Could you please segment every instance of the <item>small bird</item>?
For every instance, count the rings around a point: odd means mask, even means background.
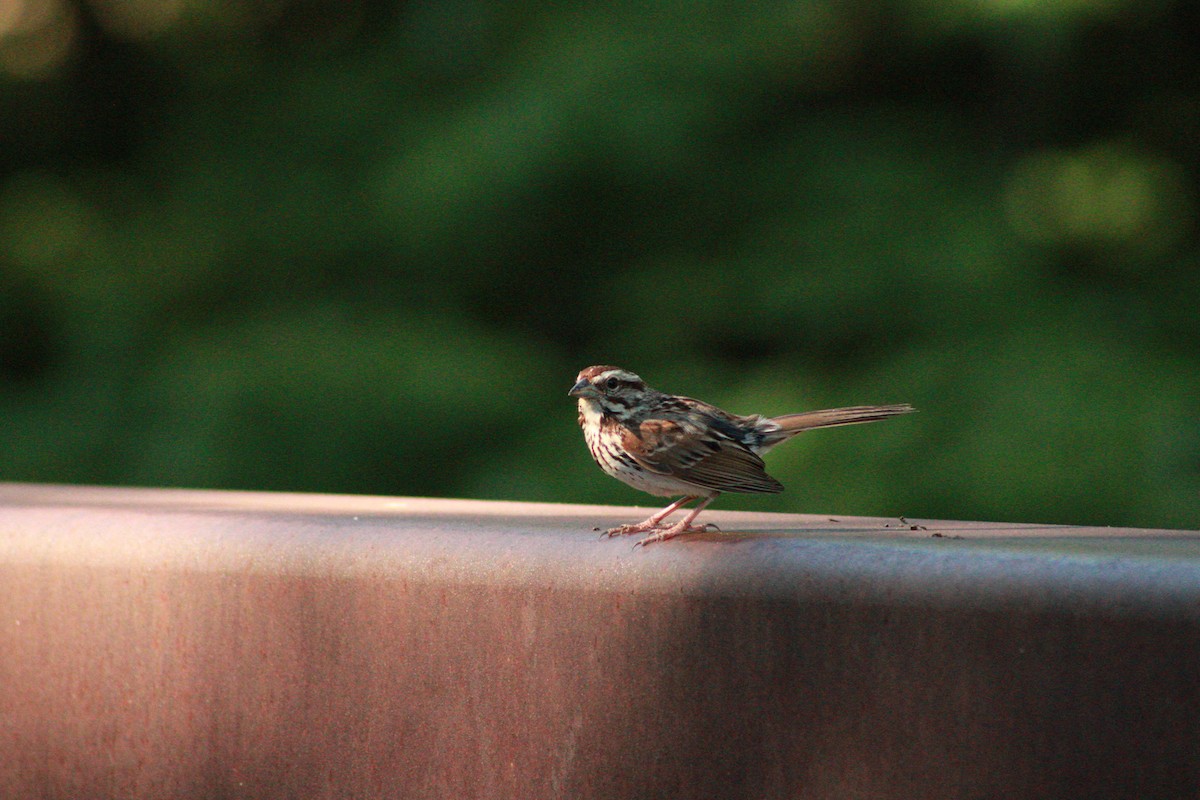
[[[683,533],[705,531],[709,526],[692,524],[697,515],[721,493],[779,493],[784,486],[766,473],[761,455],[785,440],[810,429],[875,421],[914,411],[909,404],[851,407],[807,412],[770,418],[759,415],[737,416],[700,400],[667,394],[648,387],[638,375],[612,365],[597,365],[582,369],[568,395],[578,399],[579,421],[592,457],[604,472],[635,488],[657,496],[680,498],[640,523],[624,524],[606,531],[607,537],[648,532],[635,546],[668,540]],[[674,525],[663,521],[673,512],[694,501],[701,501]]]

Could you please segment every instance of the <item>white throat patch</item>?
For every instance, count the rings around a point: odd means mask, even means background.
[[[599,404],[594,398],[579,398],[578,403],[579,410],[584,419],[585,424],[589,427],[599,427],[603,417],[603,413]]]

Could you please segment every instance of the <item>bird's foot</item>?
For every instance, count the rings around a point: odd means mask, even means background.
[[[651,544],[668,540],[684,533],[699,533],[711,530],[721,530],[714,524],[708,523],[700,525],[693,525],[685,520],[670,526],[662,526],[642,539],[636,542],[634,547],[644,547]]]
[[[633,523],[623,524],[605,531],[600,535],[608,538],[652,531],[658,531],[664,529],[669,526],[658,520],[649,519],[639,523]]]

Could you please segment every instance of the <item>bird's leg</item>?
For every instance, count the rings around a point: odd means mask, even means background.
[[[684,533],[707,531],[710,526],[706,524],[697,526],[692,525],[692,522],[701,511],[715,499],[716,494],[705,499],[692,509],[688,513],[682,520],[668,527],[658,527],[654,532],[635,543],[635,547],[640,546],[645,546],[652,543],[664,541]]]
[[[663,527],[662,520],[681,507],[694,500],[700,496],[685,496],[673,502],[663,509],[655,513],[641,523],[624,524],[606,531],[604,536],[610,537],[657,530]],[[694,514],[687,519],[694,518]]]

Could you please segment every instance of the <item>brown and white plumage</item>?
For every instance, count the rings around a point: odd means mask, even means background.
[[[606,473],[635,488],[659,496],[683,497],[641,523],[620,526],[607,532],[608,536],[651,531],[639,544],[665,540],[685,532],[705,529],[691,524],[700,511],[721,493],[779,493],[784,487],[767,473],[761,456],[776,445],[804,431],[817,428],[869,422],[911,412],[910,405],[863,406],[799,413],[770,418],[759,415],[738,416],[699,400],[662,393],[647,386],[637,374],[606,364],[582,369],[568,395],[578,398],[579,421],[593,459]],[[662,523],[666,516],[694,499],[702,501],[679,522],[671,525]]]

